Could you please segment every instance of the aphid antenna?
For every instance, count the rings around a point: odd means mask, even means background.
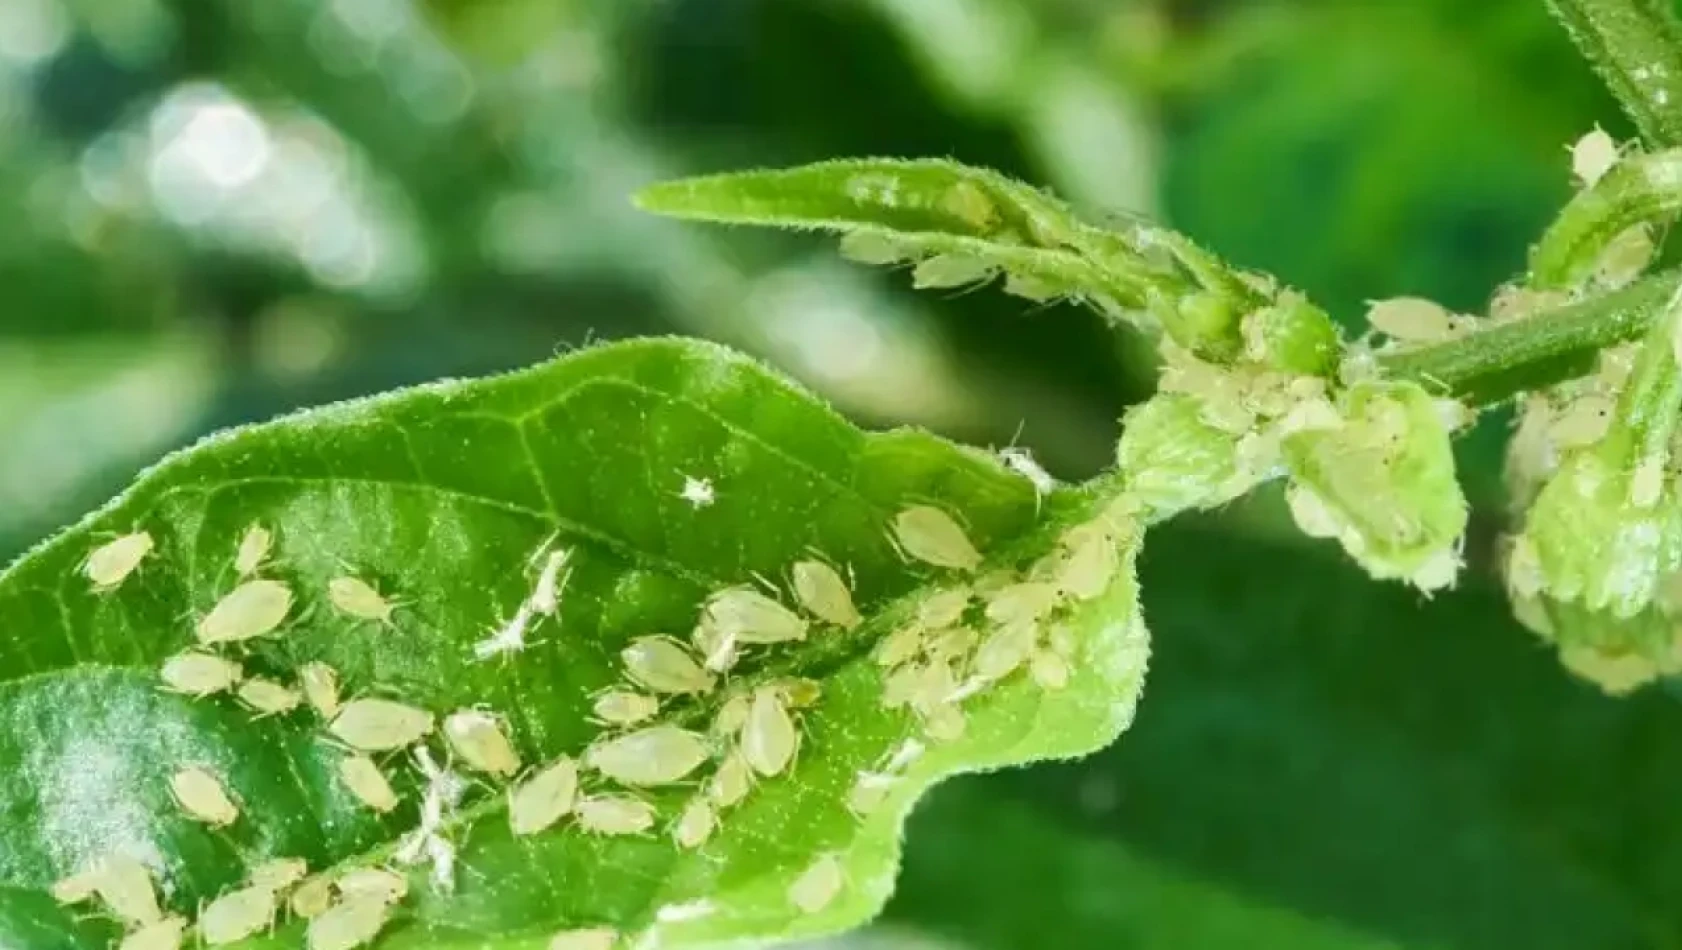
[[[755,582],[766,589],[780,601],[783,593],[782,589],[772,580],[759,571],[751,571],[750,576]]]

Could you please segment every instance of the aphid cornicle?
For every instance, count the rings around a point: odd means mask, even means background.
[[[961,526],[948,514],[940,509],[925,505],[914,505],[901,510],[892,520],[892,534],[900,549],[909,557],[939,567],[969,571],[978,567],[982,557]]]
[[[520,769],[520,759],[497,718],[483,711],[469,709],[453,712],[444,720],[444,734],[457,756],[472,769],[500,777],[509,777]]]
[[[132,857],[113,854],[100,861],[91,872],[94,876],[94,890],[114,914],[128,922],[140,925],[155,923],[163,918],[157,899],[151,875],[146,866]]]
[[[257,886],[250,886],[226,894],[213,901],[202,910],[196,921],[200,937],[209,946],[220,946],[243,940],[270,926],[278,909],[277,895],[271,888]]]
[[[399,903],[408,893],[408,881],[403,875],[384,868],[374,867],[361,867],[346,871],[337,878],[335,885],[340,893],[348,899],[354,897],[371,897],[389,904]]]
[[[191,819],[219,827],[231,824],[239,818],[239,811],[220,781],[205,768],[189,767],[174,774],[170,780],[171,791],[181,808]]]
[[[305,664],[299,671],[299,679],[306,699],[319,715],[330,720],[340,712],[339,675],[334,668],[325,663],[317,661]]]
[[[799,602],[810,613],[822,620],[850,630],[863,621],[854,604],[850,587],[835,568],[821,561],[807,560],[795,563],[791,569],[792,587]]]
[[[361,896],[348,898],[311,919],[306,931],[307,950],[353,950],[371,943],[379,934],[389,919],[392,905],[373,897]]]
[[[657,817],[651,805],[638,799],[621,796],[602,796],[581,799],[575,804],[580,827],[585,831],[609,836],[642,834],[652,828]]]
[[[248,875],[248,881],[251,886],[265,887],[279,893],[287,890],[305,878],[308,870],[306,860],[299,858],[275,858],[254,867]]]
[[[117,950],[179,950],[183,943],[184,934],[187,923],[183,917],[174,915],[145,926],[125,936]]]
[[[166,660],[159,674],[168,690],[186,695],[199,698],[227,691],[237,684],[243,676],[243,670],[238,663],[213,655],[190,650],[175,655]]]
[[[397,606],[364,580],[353,576],[343,576],[332,579],[328,586],[329,600],[338,611],[355,619],[372,621],[389,625]]]
[[[613,690],[597,696],[593,704],[593,711],[596,718],[610,725],[633,725],[653,717],[659,710],[659,699],[654,696],[618,690]]]
[[[687,804],[672,828],[672,835],[675,842],[679,847],[692,850],[701,846],[709,839],[716,826],[716,815],[712,806],[704,797],[696,797]]]
[[[627,672],[633,680],[655,692],[677,694],[710,692],[716,682],[714,675],[703,669],[683,646],[672,638],[663,636],[648,636],[634,639],[621,653]]]
[[[82,564],[82,573],[90,581],[95,592],[107,593],[115,590],[137,569],[142,561],[154,549],[154,541],[149,533],[142,531],[125,535],[108,542],[93,550]]]
[[[720,631],[740,643],[755,644],[770,644],[804,640],[809,626],[804,619],[772,598],[746,587],[732,587],[718,592],[708,599],[705,618]]]
[[[547,946],[547,950],[613,950],[619,938],[618,930],[608,927],[597,927],[566,930],[553,934]]]
[[[670,725],[657,725],[590,745],[583,756],[585,765],[622,784],[637,786],[661,785],[681,781],[707,760],[710,751],[705,736]]]
[[[237,549],[234,564],[236,572],[240,577],[247,577],[255,573],[266,559],[272,546],[272,534],[260,524],[251,524],[243,535]]]
[[[341,760],[339,764],[340,777],[344,784],[359,801],[371,809],[382,814],[395,809],[399,803],[398,797],[384,773],[371,759],[363,755],[352,755]]]
[[[840,893],[844,884],[844,870],[837,856],[831,854],[822,856],[804,871],[789,887],[788,896],[791,903],[803,913],[812,914],[819,913],[830,905]]]
[[[754,771],[764,776],[773,776],[786,771],[799,746],[799,732],[780,695],[776,690],[762,688],[755,691],[747,721],[741,732],[740,748],[742,756]]]
[[[197,637],[202,644],[215,644],[243,641],[271,633],[285,620],[293,604],[292,590],[279,581],[259,579],[245,582],[223,597],[197,624]]]
[[[576,762],[569,758],[562,757],[525,781],[511,788],[508,793],[510,822],[513,833],[519,836],[537,834],[549,828],[574,809],[578,785],[578,771]]]
[[[394,751],[414,744],[434,729],[434,718],[431,713],[403,704],[383,699],[358,699],[345,704],[329,726],[330,733],[353,748],[367,752]]]
[[[273,681],[261,678],[251,678],[241,684],[237,693],[240,700],[260,716],[281,715],[296,709],[303,701],[302,695],[295,690]]]

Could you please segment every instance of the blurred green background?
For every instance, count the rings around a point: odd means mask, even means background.
[[[912,296],[903,277],[843,266],[827,241],[675,224],[634,212],[627,193],[662,176],[857,154],[946,155],[1045,183],[1096,216],[1138,210],[1161,218],[1241,264],[1274,271],[1350,321],[1368,298],[1415,293],[1477,311],[1569,191],[1565,146],[1593,124],[1629,131],[1538,0],[435,0],[0,0],[0,558],[8,557],[121,488],[143,465],[211,430],[408,383],[517,368],[590,341],[657,332],[708,336],[759,354],[872,426],[913,422],[980,445],[1027,444],[1059,477],[1081,479],[1106,464],[1122,409],[1150,391],[1148,349],[1072,307],[1035,308],[991,292]],[[1507,614],[1482,555],[1498,518],[1499,416],[1467,444],[1466,480],[1483,513],[1461,590],[1431,600],[1365,579],[1323,544],[1292,538],[1267,498],[1153,533],[1142,572],[1156,653],[1139,723],[1116,748],[1088,760],[959,781],[936,793],[912,821],[901,889],[882,924],[845,945],[995,948],[1618,948],[1682,946],[1682,704],[1653,693],[1614,702],[1575,682]]]

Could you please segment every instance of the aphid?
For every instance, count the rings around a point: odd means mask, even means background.
[[[1044,689],[1054,691],[1066,688],[1071,674],[1068,663],[1056,653],[1045,650],[1035,651],[1030,661],[1030,674],[1036,683]]]
[[[585,831],[609,836],[642,834],[654,826],[656,818],[655,811],[649,804],[638,799],[620,796],[603,796],[579,799],[576,808],[580,827]]]
[[[303,696],[297,691],[270,680],[259,678],[251,678],[241,684],[237,694],[240,700],[261,716],[285,714],[297,708],[303,701]]]
[[[954,701],[937,705],[926,710],[923,723],[924,732],[930,738],[938,742],[950,742],[961,738],[967,727],[967,720],[960,707]]]
[[[229,690],[242,679],[244,672],[238,663],[213,655],[189,650],[171,657],[163,665],[160,674],[165,686],[172,691],[200,698]]]
[[[585,765],[624,785],[643,786],[668,784],[683,780],[708,758],[710,749],[704,736],[670,725],[658,725],[594,744],[583,754]]]
[[[556,614],[559,608],[560,599],[566,585],[570,572],[563,573],[571,557],[571,551],[563,548],[548,553],[544,566],[528,600],[531,607],[536,613],[549,616]]]
[[[1620,287],[1630,282],[1650,265],[1656,249],[1652,233],[1645,224],[1637,224],[1625,230],[1608,242],[1595,263],[1595,277],[1601,283],[1609,287]]]
[[[1415,297],[1401,297],[1370,302],[1367,317],[1368,323],[1375,329],[1399,341],[1429,341],[1445,339],[1453,335],[1453,321],[1448,311],[1434,301]]]
[[[964,661],[981,641],[980,635],[976,630],[966,627],[955,627],[942,631],[938,631],[925,639],[924,652],[931,661]]]
[[[884,679],[881,702],[885,709],[896,709],[907,705],[916,694],[923,680],[926,666],[918,664],[909,664],[892,670]]]
[[[523,651],[526,646],[526,632],[535,614],[529,601],[522,604],[513,617],[489,637],[475,643],[473,649],[474,658],[483,661],[500,654]]]
[[[95,593],[107,593],[115,590],[138,568],[141,562],[154,548],[153,537],[147,532],[141,531],[119,537],[102,545],[91,552],[82,565],[82,573],[91,583]]]
[[[191,767],[178,772],[170,778],[171,790],[176,800],[186,814],[195,820],[217,827],[226,826],[237,820],[240,812],[228,795],[221,782],[206,769]]]
[[[744,799],[751,789],[753,780],[752,768],[738,750],[727,755],[707,785],[706,793],[713,804],[720,808],[731,807]]]
[[[329,720],[337,716],[340,710],[339,685],[339,676],[336,670],[325,663],[317,661],[305,664],[299,671],[300,682],[306,699],[319,715]]]
[[[259,579],[245,582],[221,599],[197,624],[197,637],[202,644],[214,644],[242,641],[272,633],[285,619],[293,605],[293,595],[289,587],[279,581]]]
[[[726,672],[734,666],[739,657],[738,643],[735,634],[720,627],[704,614],[701,621],[691,633],[691,643],[703,659],[703,665],[706,670],[716,673]]]
[[[712,482],[708,479],[685,476],[684,484],[677,496],[698,510],[710,506],[716,501],[716,492]]]
[[[99,888],[104,870],[103,865],[95,865],[62,878],[52,885],[51,892],[55,900],[61,904],[70,905],[83,902],[93,897]]]
[[[985,613],[988,619],[996,624],[1003,625],[1019,622],[1034,622],[1049,613],[1057,606],[1059,595],[1058,587],[1048,582],[1028,581],[1006,587],[988,596]]]
[[[751,707],[751,698],[749,694],[738,693],[729,697],[721,706],[713,721],[712,731],[715,736],[724,737],[734,736],[746,724]]]
[[[703,797],[696,797],[688,803],[673,826],[672,835],[675,842],[680,848],[695,849],[704,844],[712,834],[716,826],[716,815],[711,804]]]
[[[306,860],[299,858],[276,858],[254,867],[248,877],[250,885],[258,887],[265,887],[278,893],[286,891],[305,877],[308,871]]]
[[[998,220],[998,212],[992,200],[979,188],[970,182],[960,181],[947,188],[940,201],[941,207],[976,230],[984,232],[989,231]]]
[[[721,631],[742,643],[768,644],[804,640],[809,626],[805,620],[772,598],[746,587],[733,587],[718,592],[710,598],[705,609],[707,619]]]
[[[599,927],[565,930],[552,936],[547,946],[547,950],[612,950],[619,938],[618,930],[608,927]]]
[[[277,897],[275,891],[267,887],[251,886],[221,896],[207,905],[199,915],[196,922],[201,939],[210,946],[224,945],[245,939],[270,926],[277,910]]]
[[[896,264],[916,255],[918,249],[913,245],[886,235],[862,231],[855,231],[842,235],[839,244],[840,253],[845,259],[866,265],[885,266]]]
[[[432,714],[408,705],[381,699],[358,699],[345,705],[329,726],[330,732],[351,747],[366,752],[393,751],[413,744],[434,730],[434,718]]]
[[[882,804],[898,780],[896,776],[867,771],[860,771],[848,795],[847,806],[856,815],[863,817],[875,812]]]
[[[578,771],[576,762],[570,758],[562,757],[522,783],[510,788],[508,794],[510,822],[513,833],[520,836],[536,834],[546,830],[572,811],[575,804],[578,786]]]
[[[350,870],[341,875],[336,882],[337,889],[345,898],[370,897],[391,904],[399,903],[408,893],[408,882],[406,877],[393,871],[375,867],[365,867]]]
[[[748,719],[742,730],[741,741],[741,753],[748,764],[760,775],[774,776],[787,769],[799,745],[799,733],[779,694],[774,690],[762,688],[755,691]]]
[[[892,520],[892,533],[900,549],[908,556],[938,567],[966,570],[972,570],[980,564],[981,556],[964,531],[952,517],[940,509],[924,505],[905,507]]]
[[[815,680],[802,677],[779,677],[765,682],[764,687],[777,692],[790,708],[806,708],[816,704],[822,696],[822,686]]]
[[[180,950],[187,922],[183,917],[173,915],[164,919],[145,926],[127,935],[119,945],[118,950]]]
[[[341,781],[361,803],[379,813],[386,813],[396,808],[399,803],[399,799],[386,776],[369,757],[361,755],[353,755],[340,760],[339,769]]]
[[[266,559],[271,549],[273,539],[271,533],[259,524],[251,524],[243,535],[237,549],[234,562],[236,573],[242,577],[247,577],[255,573]]]
[[[929,596],[918,606],[916,614],[917,624],[925,630],[934,630],[956,625],[961,621],[973,596],[973,591],[967,587],[955,587],[941,590]]]
[[[973,284],[990,279],[994,272],[993,265],[983,260],[954,254],[935,254],[918,263],[913,270],[912,281],[914,289],[943,289]]]
[[[348,898],[311,919],[306,932],[308,950],[353,950],[371,943],[384,927],[390,915],[391,905],[375,898],[364,896]]]
[[[950,702],[958,689],[957,678],[950,662],[929,662],[921,669],[910,699],[912,706],[926,714]]]
[[[712,674],[702,669],[680,643],[670,637],[660,636],[648,636],[635,639],[622,651],[621,656],[632,679],[656,693],[705,693],[713,689],[716,681]]]
[[[126,855],[111,855],[104,859],[92,872],[96,879],[95,890],[111,911],[126,921],[142,925],[152,924],[162,919],[163,915],[158,905],[151,875],[144,864]]]
[[[1573,174],[1584,188],[1593,187],[1617,163],[1619,156],[1618,147],[1613,137],[1597,126],[1570,147]]]
[[[922,648],[924,629],[913,625],[901,628],[882,640],[877,646],[874,653],[876,663],[885,668],[897,666],[915,657]]]
[[[997,681],[1007,676],[1028,660],[1036,645],[1036,628],[1030,623],[1012,623],[994,630],[982,643],[975,656],[972,668],[972,675],[981,682]]]
[[[796,597],[804,608],[822,620],[851,631],[863,620],[854,604],[850,589],[839,573],[831,566],[820,561],[809,560],[797,562],[791,569],[792,584]]]
[[[647,720],[658,713],[660,705],[657,697],[628,691],[613,690],[599,695],[595,700],[593,706],[594,715],[603,722],[612,725],[631,725]]]
[[[1116,544],[1108,528],[1099,522],[1092,522],[1070,530],[1063,539],[1065,556],[1053,580],[1058,591],[1081,601],[1091,600],[1101,595],[1114,578],[1118,569]]]
[[[1067,292],[1065,288],[1057,284],[1031,275],[1012,272],[1007,272],[1003,290],[1007,294],[1026,299],[1035,303],[1047,303]]]
[[[787,893],[791,903],[802,912],[809,914],[818,913],[827,908],[840,893],[844,884],[844,872],[838,856],[831,854],[821,857],[804,871],[790,886]]]
[[[1657,504],[1663,491],[1665,474],[1664,459],[1662,455],[1655,455],[1643,459],[1634,470],[1631,477],[1629,492],[1629,502],[1637,508],[1649,508]]]
[[[390,601],[364,580],[350,575],[331,579],[328,585],[329,600],[340,612],[356,619],[389,624],[397,605]]]
[[[289,906],[293,914],[301,918],[308,919],[318,916],[330,908],[333,900],[332,879],[328,874],[318,874],[303,881],[291,895]]]
[[[471,768],[499,777],[509,777],[520,769],[520,759],[496,717],[478,710],[457,710],[444,720],[444,734],[454,752]]]
[[[1590,445],[1599,441],[1608,430],[1615,412],[1615,403],[1610,397],[1596,395],[1585,395],[1572,401],[1548,428],[1547,432],[1554,445],[1560,448],[1575,448]]]
[[[1038,496],[1043,496],[1056,489],[1057,481],[1035,459],[1028,449],[1020,447],[1009,447],[999,450],[998,455],[1002,463],[1009,469],[1029,481]]]

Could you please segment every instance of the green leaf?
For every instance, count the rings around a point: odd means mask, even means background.
[[[1659,146],[1682,145],[1682,22],[1678,21],[1672,0],[1549,0],[1550,7],[1651,145]]]
[[[800,714],[803,747],[790,774],[763,779],[699,852],[680,851],[665,833],[695,785],[647,793],[661,820],[647,837],[591,837],[570,822],[534,837],[512,837],[499,784],[483,778],[445,830],[459,852],[456,888],[436,891],[419,867],[380,948],[541,948],[556,929],[606,924],[671,945],[832,933],[875,914],[891,888],[904,815],[926,786],[952,773],[1085,753],[1110,742],[1130,722],[1147,650],[1131,573],[1137,534],[1128,533],[1106,585],[1069,610],[1072,678],[1056,691],[1019,672],[968,698],[962,738],[929,744],[866,818],[847,808],[855,780],[923,730],[904,709],[885,709],[873,647],[954,573],[899,558],[886,527],[906,504],[937,505],[961,519],[990,571],[1040,559],[1109,503],[1102,492],[1059,490],[1044,498],[992,458],[911,430],[866,435],[757,363],[705,343],[650,339],[594,349],[506,378],[424,387],[222,435],[166,461],[105,509],[31,553],[0,577],[0,935],[0,946],[108,947],[111,922],[58,908],[43,894],[54,882],[115,850],[148,863],[171,910],[186,913],[238,884],[256,863],[278,856],[304,857],[313,871],[382,862],[416,822],[422,783],[404,755],[380,756],[404,801],[384,819],[361,807],[337,781],[338,750],[313,711],[257,719],[226,699],[191,700],[159,689],[159,663],[193,643],[195,622],[236,585],[233,555],[250,524],[263,524],[276,538],[261,576],[289,584],[299,604],[277,634],[248,641],[246,671],[291,683],[302,663],[321,660],[340,670],[348,695],[394,698],[440,714],[479,704],[503,716],[526,764],[580,754],[603,730],[591,722],[592,696],[620,680],[619,650],[638,635],[687,635],[707,594],[760,577],[783,581],[792,563],[817,552],[852,571],[860,627],[816,629],[804,642],[745,650],[731,689],[795,674],[818,681],[822,698]],[[539,620],[525,650],[483,663],[473,649],[532,593],[532,556],[551,538],[573,554],[557,618]],[[243,810],[238,822],[217,831],[188,820],[171,800],[168,778],[188,764],[217,772]],[[149,531],[156,548],[114,592],[96,595],[79,569],[89,552],[118,533]],[[825,854],[840,857],[846,883],[832,906],[805,916],[789,906],[790,882]],[[345,617],[325,597],[331,579],[361,577],[399,606],[389,625]],[[667,701],[659,718],[704,730],[726,698],[724,690]],[[700,507],[680,496],[688,478],[711,480],[717,500]],[[297,946],[301,922],[283,921],[275,935],[242,946]]]

